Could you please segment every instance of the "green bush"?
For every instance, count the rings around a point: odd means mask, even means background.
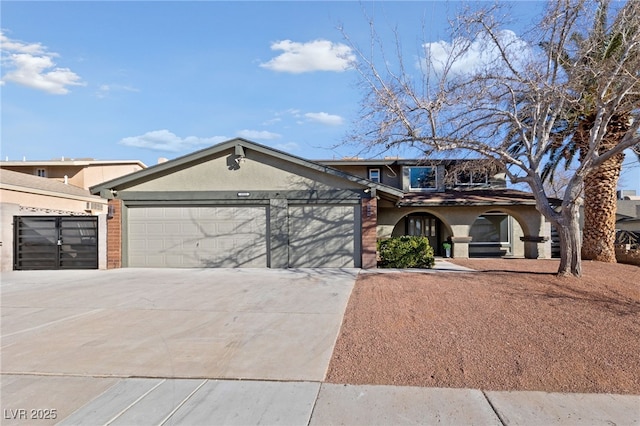
[[[379,266],[383,268],[426,268],[431,269],[435,263],[433,248],[429,244],[428,237],[410,236],[400,236],[378,241],[378,251],[380,258],[380,262]]]

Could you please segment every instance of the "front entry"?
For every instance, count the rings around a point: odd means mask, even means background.
[[[98,218],[94,216],[15,216],[14,221],[14,270],[45,270],[68,269],[98,269]]]
[[[430,246],[434,249],[434,255],[441,255],[440,232],[441,223],[439,219],[430,214],[420,213],[422,214],[412,214],[406,217],[406,235],[417,236],[424,236],[428,238]]]

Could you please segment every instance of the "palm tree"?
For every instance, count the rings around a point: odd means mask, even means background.
[[[593,28],[586,38],[574,33],[573,38],[578,48],[576,59],[564,50],[558,59],[573,82],[572,90],[576,93],[577,101],[562,115],[566,118],[558,123],[554,130],[555,143],[549,148],[549,160],[543,171],[543,177],[552,181],[556,170],[562,161],[568,167],[577,155],[582,162],[589,153],[590,133],[600,126],[596,93],[603,89],[598,85],[601,74],[614,72],[627,73],[640,65],[627,64],[622,70],[614,69],[625,48],[625,41],[631,33],[640,30],[637,26],[629,26],[622,22],[621,16],[637,16],[640,12],[640,2],[630,1],[618,15],[618,19],[609,29],[607,21],[607,14],[609,10],[609,0],[602,0],[599,6]],[[587,175],[584,181],[584,220],[581,258],[615,263],[615,234],[617,186],[625,154],[621,153],[611,157]],[[606,124],[606,132],[597,148],[599,152],[604,152],[618,145],[630,127],[634,111],[640,101],[640,94],[631,98],[627,109],[615,112]],[[513,150],[518,152],[520,143],[513,134]],[[633,152],[640,153],[640,144],[636,144]],[[636,93],[640,93],[640,83],[636,80]],[[546,50],[550,45],[542,45]]]
[[[584,196],[584,217],[582,255],[582,259],[616,263],[615,248],[615,237],[617,197],[617,187],[625,154],[619,153],[606,160],[602,165],[591,172],[585,177]],[[628,128],[629,118],[628,113],[621,116],[614,116],[608,125],[607,132],[602,144],[602,149],[608,150],[617,145]],[[577,144],[589,137],[582,132],[592,127],[593,117],[588,117],[579,125]],[[586,155],[582,149],[581,156]]]
[[[615,263],[616,191],[625,154],[621,153],[611,157],[585,177],[584,196],[584,219],[582,253],[584,259]],[[625,42],[628,38],[629,33],[640,30],[637,26],[628,27],[617,19],[609,31],[607,24],[607,15],[609,8],[609,0],[601,2],[594,28],[586,41],[580,44],[587,47],[589,53],[584,56],[582,69],[587,70],[582,81],[583,109],[574,138],[575,143],[580,151],[580,162],[589,154],[588,148],[589,132],[595,131],[598,105],[594,104],[592,94],[601,89],[598,80],[602,72],[612,72],[612,63],[618,63],[617,59],[626,47]],[[633,119],[632,111],[640,100],[640,96],[635,96],[627,110],[617,111],[608,122],[605,135],[598,149],[604,151],[615,147],[622,139],[629,128]],[[639,14],[638,2],[630,1],[621,13]],[[640,84],[635,85],[640,90]]]

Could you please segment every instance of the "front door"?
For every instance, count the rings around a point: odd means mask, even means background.
[[[434,255],[440,255],[439,237],[440,233],[440,222],[435,216],[428,214],[414,214],[407,217],[407,222],[406,220],[407,227],[406,234],[414,236],[423,236],[427,237],[431,246],[434,250]]]
[[[96,216],[15,216],[14,221],[14,270],[43,270],[66,269],[98,269],[98,221]]]

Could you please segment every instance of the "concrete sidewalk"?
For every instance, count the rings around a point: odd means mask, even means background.
[[[40,414],[51,418],[38,420],[36,424],[89,425],[249,425],[401,425],[405,424],[480,425],[639,425],[640,396],[622,395],[566,394],[535,392],[491,392],[476,390],[387,386],[347,385],[316,382],[246,381],[234,380],[196,379],[58,377],[50,376],[10,376],[3,376],[3,386],[15,405],[3,410],[4,418],[2,424],[35,424],[34,415]],[[21,401],[15,401],[19,394]]]
[[[546,424],[640,425],[640,395],[553,394],[538,392],[493,392],[463,389],[436,389],[413,387],[339,385],[323,382],[346,305],[358,273],[372,273],[377,271],[339,270],[232,270],[123,269],[108,271],[40,271],[3,273],[0,287],[2,299],[2,363],[1,392],[2,424],[126,424],[217,424],[228,425],[275,424],[300,425],[353,424],[483,424],[533,425]],[[433,273],[462,271],[441,260]]]

